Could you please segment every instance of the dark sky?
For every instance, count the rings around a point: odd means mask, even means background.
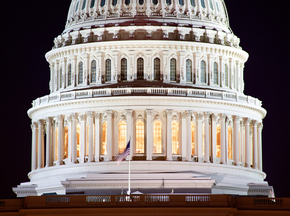
[[[30,120],[26,113],[34,99],[49,94],[49,66],[44,56],[53,46],[53,39],[63,31],[69,6],[71,0],[26,0],[2,1],[1,6],[1,63],[0,72],[2,76],[1,81],[1,128],[0,151],[1,155],[0,170],[0,198],[16,197],[11,189],[22,182],[28,181],[27,174],[30,170],[31,138]],[[267,174],[266,180],[273,186],[277,197],[290,197],[290,186],[289,182],[290,174],[289,160],[290,156],[290,145],[289,138],[290,130],[289,123],[290,119],[289,104],[290,62],[289,47],[289,13],[290,1],[270,2],[262,0],[226,0],[232,30],[241,40],[241,46],[250,56],[245,68],[245,94],[258,98],[263,101],[263,106],[268,112],[264,120],[263,139],[263,160],[264,170]]]

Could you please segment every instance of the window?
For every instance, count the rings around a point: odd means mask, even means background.
[[[186,62],[186,81],[188,82],[192,82],[192,61],[189,59],[187,59]]]
[[[159,58],[155,58],[154,61],[154,80],[160,80],[160,59]]]
[[[100,5],[102,8],[105,4],[105,0],[101,0]]]
[[[209,0],[211,10],[215,9],[213,7],[213,5],[212,0]]]
[[[79,1],[78,0],[77,5],[75,11],[75,13],[78,9],[79,5]]]
[[[218,83],[218,66],[216,62],[214,64],[214,73],[213,82],[216,86]]]
[[[102,155],[106,155],[107,153],[107,122],[104,122],[102,125],[102,146],[101,153]]]
[[[144,123],[142,120],[138,120],[136,123],[136,151],[137,155],[139,152],[139,154],[144,153],[144,140],[145,136]]]
[[[139,4],[142,5],[144,2],[144,0],[139,0]]]
[[[191,154],[193,155],[197,155],[195,152],[195,125],[192,121],[191,123],[191,139],[192,137],[191,142]]]
[[[112,0],[112,4],[113,6],[117,5],[117,0]]]
[[[201,83],[206,83],[206,64],[204,60],[202,60],[201,63]]]
[[[105,81],[111,81],[111,60],[109,59],[106,60],[105,69]]]
[[[93,8],[95,4],[95,0],[91,0],[91,3],[90,8]]]
[[[228,157],[229,159],[233,159],[232,143],[232,128],[230,127],[228,127]]]
[[[205,4],[204,0],[199,0],[201,1],[201,5],[204,9],[205,8]]]
[[[228,67],[225,63],[225,86],[229,87],[227,86],[229,86],[228,77]]]
[[[119,143],[118,141],[119,145],[119,153],[125,152],[124,151],[126,147],[127,141],[126,142],[127,130],[127,123],[125,121],[121,121],[119,124]]]
[[[183,0],[179,0],[179,3],[182,7],[184,5],[184,1]]]
[[[68,86],[72,85],[72,75],[71,64],[69,64],[68,69]]]
[[[195,7],[195,0],[191,0],[191,6]]]
[[[171,0],[166,0],[166,4],[169,5],[171,5]]]
[[[130,0],[125,0],[125,4],[128,5],[130,5]]]
[[[158,0],[152,0],[152,2],[155,6],[156,5],[158,4]]]
[[[83,1],[82,10],[84,10],[85,9],[86,3],[87,0],[85,0]]]
[[[220,12],[218,2],[216,0],[216,5],[218,12]]]
[[[172,58],[170,61],[170,81],[176,81],[176,59]]]
[[[127,60],[128,59],[125,58],[121,59],[121,80],[127,80]]]
[[[94,59],[91,63],[91,81],[92,83],[96,83],[96,62]]]
[[[221,126],[219,125],[217,125],[216,132],[216,157],[221,157]]]
[[[172,154],[179,154],[179,123],[177,121],[173,121],[172,124]]]
[[[78,72],[78,84],[83,84],[83,62],[81,62],[79,63]]]
[[[160,120],[158,120],[154,122],[153,127],[153,153],[157,153],[158,154],[162,153],[162,124]]]
[[[143,80],[144,78],[144,62],[143,58],[138,58],[137,61],[137,80]]]

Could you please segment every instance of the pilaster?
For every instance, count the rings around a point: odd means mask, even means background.
[[[204,128],[204,161],[205,163],[209,163],[210,162],[209,155],[209,119],[210,113],[208,112],[204,112],[204,125],[205,123]]]
[[[94,158],[93,159],[94,151],[93,134],[94,133],[93,129],[94,117],[95,113],[93,112],[87,112],[86,114],[88,118],[87,117],[89,130],[88,133],[89,131],[89,141],[88,139],[89,144],[88,149],[89,147],[88,152],[89,150],[88,157],[88,162],[93,162]]]
[[[151,109],[146,109],[146,116],[147,120],[146,129],[146,142],[147,140],[146,147],[146,160],[150,161],[152,160],[153,146],[153,135],[152,122],[152,118],[153,110]]]
[[[198,158],[198,162],[202,163],[203,161],[203,136],[202,138],[203,132],[203,124],[202,122],[203,118],[203,114],[201,113],[196,113],[196,141],[197,143],[195,144],[197,156]]]
[[[167,159],[168,161],[172,161],[172,109],[168,109],[166,110],[167,122]]]
[[[87,115],[85,114],[80,114],[79,116],[79,120],[81,124],[80,141],[80,158],[79,162],[82,163],[86,162],[85,161],[86,151],[86,140],[87,142],[86,137],[87,139],[86,134],[86,127]]]

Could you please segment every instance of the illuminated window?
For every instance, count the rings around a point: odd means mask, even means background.
[[[214,64],[214,79],[213,80],[214,84],[216,84],[217,86],[218,82],[218,66],[216,62]]]
[[[162,153],[162,125],[161,121],[158,120],[154,122],[153,127],[153,153]]]
[[[145,137],[144,132],[145,134],[144,126],[144,122],[140,120],[136,122],[136,153],[144,153],[144,139]]]
[[[189,59],[187,59],[186,62],[186,81],[188,82],[192,82],[192,61]]]
[[[204,9],[206,7],[205,4],[204,0],[199,0],[201,1],[201,5]]]
[[[102,125],[102,147],[101,151],[102,155],[106,155],[107,153],[107,122],[104,122]]]
[[[79,1],[78,0],[75,11],[75,13],[78,9],[79,5]]]
[[[179,0],[179,4],[183,6],[184,5],[184,1],[183,0]]]
[[[217,125],[216,134],[216,155],[217,153],[216,157],[220,157],[221,155],[221,126],[219,125]]]
[[[202,60],[201,63],[201,83],[206,83],[206,64],[204,60]]]
[[[209,0],[211,10],[212,9],[213,10],[214,9],[213,6],[212,0]]]
[[[78,72],[78,84],[83,84],[83,62],[81,62],[79,63]]]
[[[160,59],[159,58],[155,58],[154,61],[154,80],[160,80]]]
[[[138,58],[137,61],[137,80],[143,80],[144,78],[144,62],[143,58]]]
[[[81,156],[80,155],[80,138],[81,128],[79,124],[77,124],[77,157]]]
[[[119,124],[119,153],[120,153],[124,152],[127,142],[126,144],[127,128],[127,123],[125,121],[121,121]]]
[[[127,59],[126,58],[122,58],[121,61],[121,80],[127,80]]]
[[[68,69],[68,86],[72,85],[72,75],[71,64],[69,64]]]
[[[195,0],[191,0],[191,4],[194,8],[195,6]]]
[[[95,0],[91,0],[90,8],[93,8],[95,4]]]
[[[111,60],[109,59],[106,60],[105,69],[105,81],[111,81]]]
[[[179,123],[177,121],[173,121],[172,124],[172,154],[179,154]]]
[[[83,1],[82,10],[84,10],[86,5],[86,0]]]
[[[158,4],[158,0],[152,0],[152,2],[154,5]]]
[[[229,159],[233,159],[232,144],[232,128],[230,127],[228,127],[228,157]]]
[[[94,83],[96,82],[96,62],[94,59],[91,64],[91,82]]]
[[[112,0],[112,4],[113,6],[117,5],[117,0]]]
[[[191,153],[192,155],[196,155],[195,150],[195,125],[192,121],[191,123],[191,139],[192,137],[191,141],[192,139],[191,143],[192,141],[191,146]]]
[[[225,63],[225,86],[229,87],[227,86],[229,86],[228,79],[228,67]]]
[[[176,59],[172,58],[170,61],[170,81],[176,81]]]
[[[105,4],[105,0],[101,0],[100,5],[102,8]]]
[[[64,158],[68,158],[68,135],[69,137],[68,131],[68,127],[67,125],[64,129],[64,153],[63,151],[64,155],[63,158],[66,159]]]

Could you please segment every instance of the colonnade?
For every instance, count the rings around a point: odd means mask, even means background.
[[[78,163],[84,163],[110,161],[119,153],[123,151],[129,139],[131,139],[131,153],[130,157],[134,160],[138,156],[148,161],[163,158],[163,160],[190,161],[204,163],[228,164],[238,166],[244,166],[262,171],[262,123],[256,120],[245,117],[227,115],[223,113],[202,112],[166,110],[153,110],[151,109],[135,111],[130,109],[128,110],[118,111],[108,110],[101,112],[73,113],[69,115],[60,115],[53,117],[48,117],[32,123],[32,170],[40,169],[45,167],[56,166]]]

